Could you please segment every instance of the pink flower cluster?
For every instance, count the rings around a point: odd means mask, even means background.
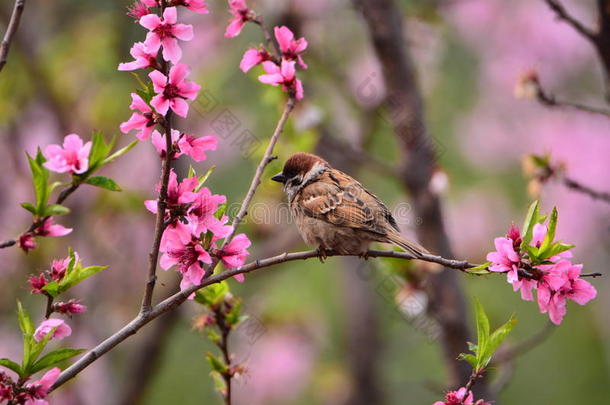
[[[165,230],[162,238],[160,250],[163,254],[160,261],[161,267],[165,270],[175,266],[182,275],[181,290],[200,283],[205,274],[204,265],[212,263],[212,257],[219,258],[227,268],[235,268],[243,265],[248,254],[247,249],[250,245],[250,241],[245,234],[236,235],[225,247],[220,248],[217,243],[233,231],[233,227],[227,224],[229,218],[225,215],[217,215],[220,206],[226,202],[226,196],[212,194],[208,188],[204,187],[195,192],[199,181],[197,177],[189,177],[178,183],[176,174],[172,170],[169,180],[166,203],[167,208],[165,221],[170,224]],[[144,203],[149,211],[157,213],[159,203],[155,200],[149,200]],[[235,278],[243,282],[243,276]]]
[[[464,387],[462,387],[455,391],[448,392],[445,397],[445,401],[437,401],[432,405],[490,405],[492,404],[481,399],[475,402],[472,391],[468,390]]]
[[[61,372],[59,368],[55,367],[46,372],[41,379],[26,384],[22,387],[16,383],[7,375],[3,372],[0,372],[0,402],[5,403],[9,403],[29,405],[49,405],[48,401],[44,400],[53,384],[56,382]]]
[[[512,284],[515,291],[520,290],[522,299],[529,301],[533,300],[533,289],[537,290],[537,299],[539,307],[541,313],[548,313],[550,319],[554,324],[559,325],[567,312],[566,301],[569,299],[583,306],[596,297],[597,291],[590,283],[580,278],[581,271],[583,266],[579,264],[575,265],[569,260],[572,256],[571,251],[564,251],[548,259],[544,264],[532,265],[528,261],[525,253],[521,251],[522,237],[518,228],[512,225],[506,237],[499,237],[494,240],[496,251],[489,253],[486,259],[493,264],[488,269],[494,272],[507,273],[507,281]],[[541,223],[534,225],[531,246],[539,248],[547,235],[547,226]]]
[[[39,274],[39,276],[29,276],[28,282],[32,288],[31,293],[36,294],[44,294],[43,288],[51,281],[61,281],[64,277],[70,261],[70,257],[67,258],[54,260],[52,261],[50,270]],[[74,255],[76,264],[79,260],[79,255],[75,251]]]
[[[264,47],[250,48],[244,54],[240,63],[241,71],[246,72],[256,65],[262,64],[265,74],[259,76],[259,82],[276,86],[281,86],[283,90],[298,100],[302,99],[304,94],[302,83],[296,76],[296,64],[303,69],[308,69],[301,56],[309,44],[304,38],[295,39],[293,32],[288,27],[274,27],[274,33],[282,55],[276,58]],[[245,24],[249,21],[256,21],[256,14],[248,8],[244,0],[229,0],[230,11],[233,16],[225,34],[226,37],[234,37],[238,35]]]
[[[148,74],[155,94],[149,101],[133,92],[131,108],[134,112],[128,121],[121,124],[121,131],[125,133],[136,130],[138,139],[144,140],[150,137],[153,145],[163,159],[168,158],[168,135],[171,149],[169,158],[174,159],[186,154],[199,163],[207,158],[206,151],[217,149],[217,138],[210,136],[197,137],[172,129],[170,134],[162,134],[154,127],[164,124],[170,110],[182,117],[187,117],[189,107],[186,101],[195,99],[200,89],[198,84],[186,80],[190,70],[187,65],[179,62],[182,55],[177,40],[191,40],[193,36],[192,26],[178,23],[176,6],[183,6],[195,12],[207,13],[207,6],[203,0],[173,0],[169,2],[170,7],[164,9],[162,18],[151,11],[158,6],[157,0],[143,0],[133,5],[129,12],[142,26],[149,30],[145,41],[134,44],[130,54],[135,58],[132,62],[120,64],[118,70],[154,69]],[[164,216],[167,226],[162,236],[160,250],[163,254],[159,265],[166,270],[175,266],[182,275],[181,289],[200,284],[205,274],[204,265],[212,263],[215,258],[231,268],[242,266],[245,260],[250,242],[244,234],[238,235],[223,247],[218,243],[232,233],[233,229],[228,223],[228,216],[218,214],[220,206],[226,202],[226,196],[212,194],[210,190],[199,185],[199,179],[194,176],[179,181],[175,172],[171,170],[169,177]],[[246,20],[252,17],[243,1],[232,1],[232,8],[236,17],[231,33],[237,35]],[[148,210],[156,214],[159,209],[158,200],[148,200],[144,203]],[[159,61],[159,49],[163,59],[172,64],[166,75],[160,67],[166,64]]]
[[[45,148],[44,155],[47,160],[43,165],[49,170],[60,173],[81,174],[87,171],[89,166],[89,155],[92,144],[91,142],[84,143],[78,134],[69,134],[64,138],[63,147],[59,145],[53,144],[49,145]]]

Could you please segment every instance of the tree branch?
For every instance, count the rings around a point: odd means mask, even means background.
[[[564,6],[557,0],[545,0],[548,6],[554,11],[558,18],[564,21],[574,28],[575,30],[588,39],[593,42],[595,42],[597,37],[597,33],[589,28],[585,26],[579,21],[567,12]]]
[[[8,55],[12,40],[18,28],[25,5],[25,0],[16,0],[10,20],[4,37],[0,46],[0,72],[3,68],[7,61]]]
[[[538,81],[536,81],[536,90],[537,88],[536,96],[537,100],[542,104],[548,107],[552,107],[567,108],[593,114],[602,115],[606,117],[610,117],[610,111],[605,109],[594,107],[572,102],[566,101],[561,101],[556,99],[555,96],[545,91],[542,87]]]
[[[568,177],[562,176],[562,181],[565,186],[571,189],[584,194],[596,200],[600,200],[610,204],[610,193],[606,192],[597,191],[574,180]]]
[[[290,97],[285,106],[281,117],[277,124],[266,150],[257,167],[249,188],[237,214],[232,221],[232,225],[233,229],[230,234],[226,237],[222,246],[226,246],[232,239],[239,225],[247,213],[247,211],[257,189],[261,182],[261,178],[264,170],[268,164],[277,157],[272,156],[273,150],[284,128],[290,114],[294,108],[297,99]]]

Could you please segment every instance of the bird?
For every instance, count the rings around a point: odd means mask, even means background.
[[[347,174],[334,168],[325,160],[314,154],[299,152],[289,157],[281,171],[270,179],[283,184],[283,189],[288,199],[289,208],[298,230],[306,244],[317,247],[321,261],[326,257],[327,252],[332,251],[342,255],[356,255],[366,259],[370,243],[375,242],[390,243],[398,246],[418,259],[429,253],[424,247],[401,236],[399,228],[389,209],[379,198],[366,189],[363,185]]]

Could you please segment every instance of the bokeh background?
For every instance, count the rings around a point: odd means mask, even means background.
[[[532,100],[516,100],[513,89],[521,72],[537,69],[544,86],[564,98],[603,106],[603,75],[592,46],[567,25],[557,20],[542,0],[401,0],[407,39],[425,101],[426,121],[439,157],[438,191],[442,194],[445,218],[456,257],[481,262],[513,220],[520,224],[532,197],[520,164],[525,153],[551,153],[553,162],[563,162],[570,176],[599,190],[610,190],[610,120],[606,117],[543,107]],[[389,262],[332,258],[322,265],[318,261],[294,262],[249,275],[244,285],[231,282],[232,291],[243,298],[250,319],[232,341],[236,359],[246,362],[250,371],[237,382],[237,404],[358,404],[358,398],[376,398],[375,404],[429,404],[441,398],[449,383],[433,320],[425,315],[426,295],[397,275],[418,270]],[[119,62],[128,61],[131,43],[143,39],[145,31],[125,15],[126,1],[29,2],[6,66],[0,78],[0,240],[12,238],[27,228],[31,217],[18,204],[33,199],[25,152],[33,154],[38,146],[58,142],[72,131],[88,139],[94,129],[118,137],[122,145],[134,138],[120,133],[117,126],[129,117],[130,92],[139,85],[131,74],[115,70]],[[312,151],[329,156],[362,154],[349,170],[394,210],[406,235],[421,225],[410,209],[408,197],[390,170],[400,160],[396,141],[381,103],[385,94],[381,72],[360,13],[346,0],[261,0],[248,3],[272,25],[286,25],[308,40],[307,70],[302,73],[306,93],[277,148],[278,161],[271,163],[243,229],[253,241],[252,259],[303,247],[287,214],[279,186],[268,179],[294,151]],[[19,358],[21,347],[14,302],[20,298],[37,318],[43,317],[43,298],[29,295],[26,277],[48,267],[51,259],[65,257],[69,246],[78,251],[85,263],[111,266],[73,291],[89,308],[87,315],[74,318],[70,346],[90,348],[125,324],[138,312],[154,221],[142,202],[152,197],[159,170],[158,157],[149,142],[143,142],[127,155],[103,170],[125,189],[119,194],[83,187],[67,203],[73,212],[58,222],[76,229],[69,237],[39,239],[39,248],[26,256],[16,248],[0,250],[0,357]],[[497,362],[490,374],[491,391],[499,403],[540,403],[545,404],[606,403],[610,397],[610,277],[593,280],[599,296],[585,308],[571,303],[562,326],[549,329],[546,315],[539,314],[535,303],[523,302],[502,277],[460,277],[467,298],[479,297],[496,326],[514,313],[519,321],[507,344],[514,347],[533,338],[539,342],[523,355]],[[183,13],[183,18],[195,26],[195,39],[182,45],[185,60],[193,69],[193,78],[205,88],[188,119],[178,122],[179,128],[200,135],[219,135],[219,149],[194,168],[201,172],[217,166],[207,185],[234,203],[240,202],[279,115],[283,98],[279,90],[258,84],[255,73],[244,75],[237,67],[245,48],[263,41],[256,26],[248,26],[236,40],[222,37],[229,17],[225,1],[210,1],[210,15]],[[191,303],[153,323],[83,372],[78,379],[51,396],[55,404],[183,404],[222,403],[213,388],[204,354],[215,349],[191,324],[201,309]],[[544,210],[559,207],[558,237],[575,245],[574,254],[587,271],[608,272],[610,206],[551,182],[539,190]],[[569,10],[586,24],[595,25],[594,0],[564,1]],[[177,289],[177,274],[162,271],[155,298],[165,297]],[[234,133],[215,133],[215,121],[230,115],[234,120]],[[7,23],[12,4],[2,1],[2,23]],[[242,147],[243,135],[259,147]]]

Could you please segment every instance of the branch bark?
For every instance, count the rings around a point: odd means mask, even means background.
[[[393,0],[355,0],[365,19],[375,52],[382,68],[387,91],[386,102],[391,124],[400,143],[404,163],[401,173],[401,181],[410,194],[416,216],[422,219],[422,224],[416,230],[420,242],[428,249],[447,257],[453,256],[445,230],[439,198],[430,191],[428,186],[435,166],[435,153],[432,139],[427,132],[424,121],[423,105],[420,93],[416,83],[415,71],[403,35],[403,19],[401,10]],[[456,385],[470,378],[470,370],[468,364],[456,360],[458,354],[467,350],[466,342],[470,340],[471,335],[467,320],[467,314],[464,295],[454,272],[446,268],[439,273],[430,275],[427,290],[430,300],[430,310],[437,319],[442,329],[441,342],[452,385]],[[480,396],[487,397],[484,383],[477,386],[484,389]]]
[[[4,37],[0,46],[0,72],[7,62],[8,55],[10,48],[12,40],[18,28],[25,5],[25,0],[16,0],[10,20]]]

